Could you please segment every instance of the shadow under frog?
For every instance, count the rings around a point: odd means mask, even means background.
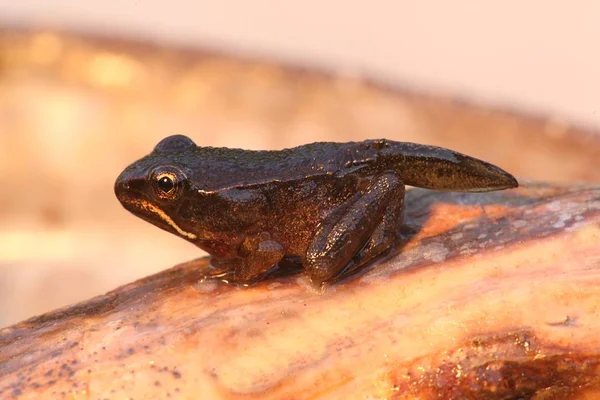
[[[483,161],[444,148],[385,140],[342,143],[315,143],[277,151],[256,151],[196,146],[190,138],[181,135],[164,138],[150,154],[127,167],[115,181],[115,194],[126,209],[148,222],[188,240],[209,253],[213,269],[209,277],[242,284],[250,284],[265,278],[278,266],[288,268],[300,265],[314,284],[330,283],[355,273],[390,250],[400,240],[404,208],[405,185],[448,191],[483,192],[518,187],[515,177],[497,167]]]

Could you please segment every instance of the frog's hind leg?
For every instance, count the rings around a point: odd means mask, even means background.
[[[321,284],[326,281],[338,280],[341,276],[345,276],[356,271],[367,263],[387,250],[394,242],[398,234],[398,228],[402,221],[402,215],[404,196],[404,185],[395,172],[386,172],[373,178],[364,193],[340,215],[334,211],[331,218],[326,219],[321,225],[307,251],[303,261],[304,267],[310,278],[315,284]]]
[[[382,220],[375,230],[370,238],[363,248],[358,253],[346,266],[339,274],[330,279],[330,282],[339,281],[358,272],[367,264],[386,253],[396,242],[398,238],[403,219],[404,187],[402,185],[402,193],[398,200],[390,202],[385,212]]]

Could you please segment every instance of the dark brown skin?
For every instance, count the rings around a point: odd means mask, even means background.
[[[345,143],[315,143],[278,151],[252,151],[239,149],[200,147],[187,137],[176,135],[163,139],[149,155],[137,161],[124,170],[115,182],[115,193],[124,207],[144,220],[194,243],[212,256],[211,263],[215,270],[213,277],[237,283],[250,284],[261,279],[283,259],[300,259],[311,281],[318,285],[336,280],[358,271],[367,264],[388,251],[396,242],[402,222],[405,184],[431,189],[456,191],[483,192],[517,187],[518,183],[513,176],[493,165],[453,151],[437,147],[390,141],[384,139]]]

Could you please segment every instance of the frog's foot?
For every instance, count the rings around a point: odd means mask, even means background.
[[[210,280],[217,280],[228,281],[233,269],[239,262],[234,259],[217,259],[211,256],[209,268],[205,272],[204,276],[199,280],[202,282]]]
[[[241,246],[239,257],[224,259],[211,259],[211,264],[215,269],[215,274],[206,277],[209,279],[218,279],[225,282],[239,284],[246,286],[250,285],[259,281],[284,257],[285,251],[282,245],[276,241],[272,240],[264,235],[247,238]]]
[[[402,221],[402,216],[404,193],[404,185],[395,172],[387,172],[373,177],[364,193],[340,215],[334,211],[331,218],[327,218],[321,225],[307,251],[304,260],[304,267],[312,282],[319,285],[327,281],[334,281],[356,272],[366,264],[389,249],[397,237],[399,227]]]

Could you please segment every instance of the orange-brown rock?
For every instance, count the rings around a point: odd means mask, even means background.
[[[57,398],[126,398],[337,399],[369,398],[374,399],[535,399],[596,398],[600,391],[600,187],[585,186],[553,187],[526,182],[521,189],[487,194],[440,193],[414,189],[407,196],[405,240],[395,252],[360,275],[319,292],[309,285],[301,273],[281,276],[245,289],[214,282],[198,282],[207,259],[183,264],[79,304],[37,317],[0,331],[0,399]]]

